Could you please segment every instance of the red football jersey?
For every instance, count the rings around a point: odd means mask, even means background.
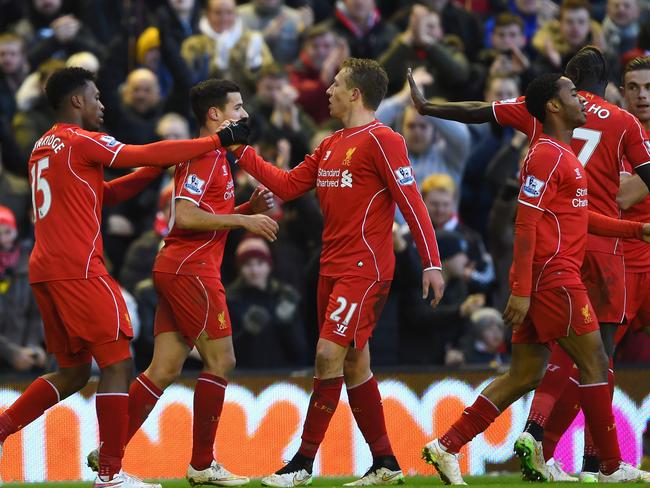
[[[320,273],[325,276],[362,276],[375,280],[392,280],[395,261],[392,242],[392,227],[396,202],[409,225],[418,249],[424,269],[441,267],[434,230],[416,183],[403,137],[376,120],[367,125],[340,130],[323,141],[299,166],[288,172],[283,171],[264,161],[249,147],[236,150],[240,166],[260,181],[283,200],[291,200],[314,188],[324,216],[323,245],[321,256]]]
[[[589,189],[589,204],[591,210],[610,217],[619,218],[621,213],[615,201],[619,186],[619,175],[623,167],[623,157],[627,157],[633,168],[650,163],[650,142],[638,120],[628,112],[589,92],[581,91],[578,93],[586,99],[587,119],[585,125],[574,130],[572,142],[572,148],[593,183]],[[517,99],[493,103],[494,117],[500,125],[513,127],[527,135],[533,143],[542,133],[541,123],[526,110],[524,96]],[[617,238],[589,235],[586,250],[619,254],[622,250]]]
[[[516,252],[511,271],[511,283],[513,294],[526,296],[531,292],[566,285],[581,285],[581,268],[584,257],[589,218],[587,188],[587,177],[579,161],[569,146],[542,134],[530,149],[521,171],[521,187],[518,199],[519,205],[534,209],[542,213],[531,214],[536,220],[534,229],[535,235],[534,249],[526,249],[522,251],[532,258],[532,263],[521,262]],[[522,216],[518,215],[518,224]]]
[[[214,214],[232,214],[235,208],[234,197],[234,185],[225,150],[214,150],[201,157],[176,166],[174,178],[174,200],[182,199],[190,201],[204,211]],[[164,241],[164,245],[157,256],[153,269],[159,272],[220,278],[220,272],[228,230],[208,231],[198,231],[174,227],[174,204],[170,222],[171,229]]]
[[[110,166],[124,145],[107,134],[86,131],[75,125],[58,123],[36,141],[28,165],[29,175],[35,219],[35,246],[30,258],[30,279],[32,283],[52,280],[81,279],[107,274],[103,258],[103,243],[100,231],[103,196],[104,173],[103,166]]]
[[[638,239],[625,239],[623,242],[623,248],[625,259],[625,264],[626,272],[639,273],[645,273],[650,272],[650,245]],[[623,219],[646,223],[650,221],[650,196],[646,196],[643,200],[622,213]],[[633,170],[630,164],[625,159],[624,164],[624,172],[632,174]]]

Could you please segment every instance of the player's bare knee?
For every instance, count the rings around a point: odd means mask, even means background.
[[[222,353],[217,356],[204,358],[204,371],[213,374],[217,376],[224,377],[234,369],[236,365],[236,360],[234,351],[229,353]]]
[[[352,360],[345,358],[343,372],[345,381],[348,386],[354,386],[368,379],[372,375],[368,364],[364,361]]]
[[[166,388],[176,380],[180,374],[182,369],[182,363],[180,366],[171,362],[166,362],[159,364],[152,364],[144,373],[155,385],[162,389]]]

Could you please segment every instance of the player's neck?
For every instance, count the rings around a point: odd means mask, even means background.
[[[559,141],[565,144],[570,145],[572,138],[573,132],[573,128],[566,127],[562,124],[557,124],[552,121],[547,121],[543,126],[543,133],[549,136],[554,139]]]
[[[374,111],[370,111],[366,109],[352,109],[340,119],[346,129],[351,128],[363,126],[368,124],[375,120],[375,115]]]
[[[82,119],[79,115],[72,113],[68,113],[58,112],[55,117],[55,122],[63,124],[69,124],[76,125],[85,129],[86,129],[83,125]]]
[[[578,91],[583,91],[591,93],[604,99],[605,95],[606,85],[594,84],[585,83],[585,84],[578,87]]]
[[[199,137],[205,137],[210,136],[216,133],[218,129],[222,122],[217,122],[208,120],[205,125],[202,125],[199,130]]]

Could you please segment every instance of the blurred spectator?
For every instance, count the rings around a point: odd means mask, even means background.
[[[325,22],[328,28],[347,40],[350,50],[350,57],[378,59],[389,46],[392,40],[397,36],[398,32],[393,25],[381,19],[380,13],[376,6],[375,0],[337,0],[333,18]]]
[[[57,60],[50,60],[39,65],[36,78],[37,86],[24,91],[22,86],[17,97],[17,103],[19,108],[14,117],[12,123],[16,141],[20,149],[22,161],[26,162],[29,158],[34,144],[38,138],[52,126],[54,119],[54,113],[47,100],[44,91],[46,83],[52,73],[64,67],[63,61]],[[23,85],[28,83],[29,77]]]
[[[0,117],[2,117],[7,121],[11,121],[16,111],[16,103],[15,96],[18,89],[29,73],[29,65],[26,57],[24,41],[17,35],[10,33],[0,34]]]
[[[99,71],[100,65],[98,58],[94,54],[90,52],[80,52],[72,55],[66,60],[65,65],[67,67],[79,67],[87,70],[96,75]]]
[[[326,90],[331,84],[342,62],[350,56],[348,44],[344,39],[335,35],[326,25],[321,24],[310,28],[305,32],[299,58],[290,68],[289,74],[291,83],[298,91],[298,103],[312,118],[317,123],[321,123],[329,119],[329,104]]]
[[[520,190],[519,169],[527,153],[528,145],[527,136],[517,131],[511,139],[509,144],[505,145],[497,152],[489,163],[485,173],[485,181],[494,193],[495,197],[487,222],[488,247],[489,251],[494,258],[494,263],[497,286],[494,296],[494,306],[502,311],[505,307],[510,294],[509,273],[512,262],[514,224],[517,208],[517,198]]]
[[[28,271],[29,248],[19,245],[15,217],[9,208],[0,206],[0,370],[26,371],[34,369],[42,370],[46,364],[47,357],[43,348],[43,328],[38,309],[29,284]]]
[[[297,89],[290,84],[286,70],[277,64],[272,64],[261,69],[257,83],[255,96],[245,104],[249,107],[252,142],[258,140],[264,135],[268,139],[287,139],[291,146],[291,153],[290,162],[296,164],[302,160],[305,154],[309,153],[309,142],[315,131],[314,123],[296,103],[299,95]]]
[[[4,168],[2,156],[0,152],[0,206],[7,207],[11,212],[16,223],[19,239],[24,239],[31,235],[31,218],[32,212],[31,193],[28,180],[10,173]]]
[[[507,361],[504,325],[501,312],[493,308],[479,308],[470,315],[471,331],[464,339],[463,356],[466,364],[481,364],[486,365],[492,368],[497,368],[502,365]]]
[[[121,270],[119,282],[128,292],[135,294],[137,285],[142,281],[146,279],[151,278],[153,265],[163,239],[169,231],[169,223],[171,208],[172,186],[168,184],[160,193],[158,204],[158,211],[154,221],[153,228],[144,233],[129,246],[124,259],[124,263]]]
[[[462,363],[463,358],[459,351],[461,338],[469,329],[469,316],[485,304],[485,296],[481,294],[468,294],[466,269],[470,261],[467,255],[467,243],[459,233],[441,230],[436,232],[445,282],[445,292],[442,299],[436,308],[431,308],[428,302],[422,299],[421,287],[411,287],[406,303],[402,303],[403,316],[400,347],[402,352],[402,361],[409,364],[443,364],[452,365]],[[407,266],[420,267],[416,256],[412,252],[403,256],[398,256],[400,266]]]
[[[624,53],[621,57],[620,67],[623,68],[632,60],[637,57],[650,55],[650,20],[648,20],[641,24],[635,47]]]
[[[154,16],[153,23],[164,31],[168,33],[176,44],[180,45],[184,40],[192,35],[199,33],[198,25],[200,17],[201,2],[196,0],[165,0],[156,10]]]
[[[569,59],[581,48],[588,44],[595,45],[601,49],[605,48],[601,25],[591,19],[590,6],[588,0],[563,0],[560,12],[559,20],[550,20],[540,28],[533,39],[533,46],[539,52],[540,57],[537,61],[537,69],[540,73],[552,71],[563,71]]]
[[[26,3],[28,15],[15,25],[14,31],[23,38],[29,40],[28,49],[28,58],[32,66],[36,66],[50,58],[65,59],[75,52],[89,51],[99,55],[102,51],[102,47],[94,37],[92,33],[68,7],[62,0],[32,0]]]
[[[204,16],[200,19],[199,28],[201,34],[189,37],[183,43],[181,48],[183,57],[193,73],[195,82],[210,77],[227,78],[236,82],[243,91],[243,97],[254,92],[254,82],[260,67],[273,63],[273,57],[260,32],[245,28],[237,12],[235,0],[208,0]]]
[[[635,47],[640,30],[639,21],[640,11],[638,0],[608,0],[607,5],[607,15],[603,21],[602,26],[605,44],[608,53],[616,59],[625,52]]]
[[[271,253],[265,241],[256,237],[251,237],[242,241],[237,248],[236,257],[239,270],[239,275],[235,282],[227,287],[228,306],[233,328],[233,340],[239,368],[268,368],[297,367],[306,365],[307,351],[304,328],[299,313],[300,295],[297,290],[271,277],[272,267]]]
[[[471,152],[466,163],[461,188],[461,195],[459,211],[464,223],[486,237],[488,217],[495,193],[490,186],[485,184],[485,175],[489,162],[501,147],[508,144],[515,131],[511,128],[503,127],[495,122],[470,126],[473,142]],[[513,99],[520,95],[520,86],[517,78],[498,76],[493,76],[487,79],[484,95],[485,102]]]
[[[471,143],[469,130],[466,125],[458,122],[420,115],[412,104],[407,83],[402,90],[397,94],[384,100],[377,111],[376,115],[384,124],[394,126],[396,130],[403,135],[407,146],[409,159],[413,167],[418,185],[429,175],[435,173],[444,173],[450,175],[458,185],[462,176],[465,162],[469,153]],[[431,77],[423,68],[418,68],[412,73],[419,86],[425,86],[433,81]]]
[[[557,3],[551,0],[507,0],[507,7],[508,11],[520,17],[524,22],[524,31],[527,43],[531,42],[539,27],[543,25],[549,20],[557,17],[558,7]],[[495,25],[496,17],[492,17],[486,21],[484,26],[485,32],[485,36],[484,41],[485,47],[491,47],[492,37],[492,32]]]
[[[433,77],[433,81],[425,91],[427,97],[438,96],[448,99],[457,99],[461,96],[463,85],[469,78],[469,64],[462,51],[462,47],[459,43],[444,37],[439,14],[421,5],[415,5],[412,10],[407,31],[395,37],[390,47],[381,57],[379,61],[386,70],[389,76],[388,95],[393,94],[401,90],[406,80],[406,72],[408,67],[424,66]]]
[[[530,54],[526,48],[526,38],[524,34],[524,24],[521,18],[511,13],[506,12],[496,16],[492,39],[492,47],[482,50],[479,56],[479,62],[483,65],[487,78],[494,77],[519,77],[522,86],[526,86],[528,82],[533,76],[531,68]]]
[[[486,293],[490,291],[494,283],[494,268],[492,259],[486,248],[480,235],[459,221],[457,210],[457,187],[450,175],[442,174],[433,174],[425,179],[421,187],[422,194],[435,230],[453,231],[461,235],[467,246],[466,253],[469,259],[465,270],[469,292],[474,293],[479,292]]]
[[[262,32],[265,41],[269,47],[276,62],[283,64],[287,64],[295,60],[298,54],[300,33],[313,22],[313,16],[309,8],[300,11],[286,6],[284,0],[254,0],[238,7],[238,12],[245,28]],[[307,13],[306,17],[300,13]]]
[[[461,6],[456,2],[445,0],[406,0],[398,3],[403,6],[391,19],[400,30],[406,30],[412,6],[416,4],[422,4],[435,11],[440,15],[442,27],[446,34],[454,36],[462,41],[464,53],[470,59],[474,60],[483,46],[483,33],[480,18],[476,15],[474,10],[467,10],[465,0]]]
[[[185,118],[178,114],[174,113],[166,113],[159,121],[156,130],[156,132],[160,139],[165,140],[175,140],[190,139],[190,134],[189,123]]]

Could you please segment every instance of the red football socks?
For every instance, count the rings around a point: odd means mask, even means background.
[[[318,449],[323,440],[331,419],[339,402],[341,389],[343,384],[343,376],[334,378],[322,379],[314,378],[314,385],[303,429],[301,446],[298,451],[299,454],[311,459],[315,458]]]
[[[127,438],[128,424],[129,397],[127,393],[96,393],[96,407],[99,429],[100,444],[99,457],[99,476],[108,481],[120,472]]]
[[[458,453],[460,449],[477,435],[486,430],[489,426],[501,412],[486,396],[479,395],[474,404],[466,408],[461,416],[440,439],[440,443],[448,452],[453,454]]]
[[[368,380],[361,384],[347,389],[349,404],[358,426],[370,448],[373,458],[384,456],[393,456],[394,454],[387,433],[382,402],[376,379],[372,376]]]
[[[544,458],[548,460],[553,457],[557,445],[563,434],[564,434],[580,411],[579,384],[579,369],[573,368],[570,379],[564,391],[555,404],[554,408],[545,425],[543,442]]]
[[[544,427],[554,408],[555,403],[562,395],[569,382],[569,378],[573,369],[573,361],[565,351],[557,345],[555,345],[552,352],[544,377],[536,389],[530,409],[528,420],[530,422],[534,422],[540,426]]]
[[[146,419],[164,391],[159,388],[142,372],[131,384],[129,391],[129,419],[127,439],[127,444],[139,429]]]
[[[580,385],[580,400],[587,424],[599,454],[601,471],[606,474],[610,474],[618,469],[621,460],[621,456],[618,443],[616,426],[611,404],[610,389],[608,384],[603,384]]]
[[[12,434],[23,428],[39,417],[48,409],[60,401],[58,390],[48,381],[40,377],[31,383],[22,395],[8,408],[0,415],[0,443],[4,442],[7,437]]]
[[[193,444],[191,462],[192,467],[197,470],[203,470],[208,468],[214,459],[214,444],[218,425],[223,406],[226,388],[228,383],[226,379],[202,371],[198,378],[194,392],[193,415]]]

